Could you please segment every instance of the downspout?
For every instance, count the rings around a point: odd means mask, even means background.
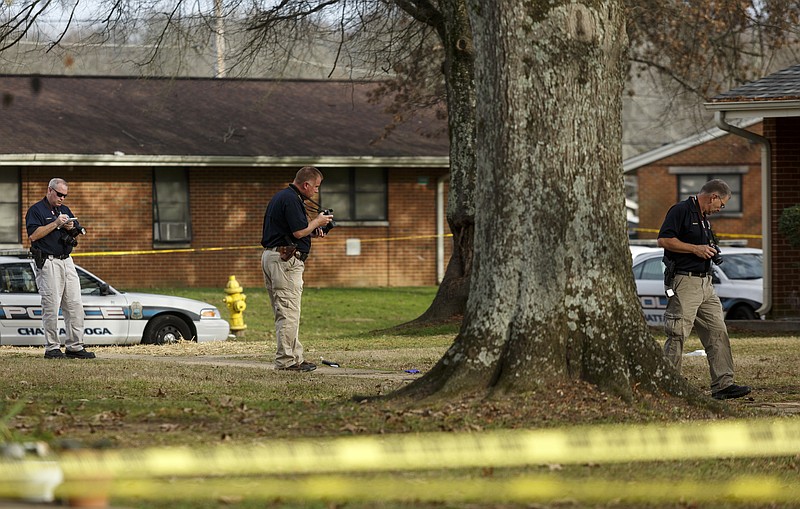
[[[727,123],[724,111],[716,111],[715,116],[716,125],[722,130],[761,144],[763,149],[761,161],[762,213],[762,248],[764,255],[763,289],[762,306],[755,311],[759,315],[766,315],[772,308],[772,273],[771,250],[771,214],[772,210],[771,187],[772,158],[770,142],[767,138]]]
[[[449,178],[449,174],[437,178],[436,201],[436,272],[437,274],[436,279],[437,285],[441,283],[444,277],[445,268],[444,253],[444,226],[445,216],[444,193],[444,184]]]

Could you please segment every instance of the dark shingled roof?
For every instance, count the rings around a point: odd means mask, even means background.
[[[709,102],[734,102],[800,100],[800,65],[795,65],[769,75],[759,80],[736,88],[711,98]]]
[[[234,79],[147,79],[106,77],[41,76],[0,75],[0,154],[110,154],[121,152],[127,155],[248,156],[286,157],[295,156],[376,157],[447,156],[449,143],[446,130],[446,121],[427,111],[400,125],[386,139],[381,139],[393,115],[384,111],[385,106],[368,103],[367,92],[379,86],[373,82],[240,80]]]

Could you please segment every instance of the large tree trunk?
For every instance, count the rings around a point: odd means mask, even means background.
[[[634,386],[651,391],[664,389],[677,394],[686,389],[686,383],[667,365],[660,348],[649,333],[636,298],[627,243],[621,165],[621,97],[626,45],[622,0],[600,0],[591,2],[499,0],[467,0],[474,35],[477,102],[477,143],[475,249],[469,300],[459,336],[433,370],[401,392],[417,396],[488,390],[513,391],[533,390],[570,380],[583,380],[628,398]]]
[[[450,181],[448,199],[447,218],[453,237],[453,250],[448,266],[433,302],[424,314],[410,323],[439,322],[461,317],[465,312],[472,269],[474,230],[475,152],[475,110],[474,55],[471,29],[465,0],[443,0],[439,3],[441,24],[436,28],[444,45],[446,54],[443,70],[447,87],[448,122],[450,142]]]
[[[453,235],[453,250],[445,273],[433,301],[425,312],[417,318],[398,327],[415,326],[461,319],[465,311],[468,298],[473,254],[474,224],[474,218],[470,216],[464,218],[463,222],[448,221]]]

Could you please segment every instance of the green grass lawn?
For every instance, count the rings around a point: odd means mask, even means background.
[[[274,348],[272,316],[264,289],[247,289],[246,335],[229,341],[198,344],[187,342],[164,346],[96,347],[96,361],[49,361],[42,358],[42,348],[0,347],[0,383],[3,389],[0,401],[0,431],[6,440],[21,441],[44,440],[63,455],[72,447],[135,450],[152,447],[186,445],[193,447],[262,444],[277,440],[429,432],[477,432],[496,429],[569,427],[580,424],[696,422],[699,428],[718,419],[742,417],[793,417],[800,408],[800,385],[797,380],[800,351],[796,336],[734,335],[732,339],[738,381],[755,386],[753,398],[727,403],[728,413],[718,414],[686,406],[681,401],[654,394],[629,403],[585,385],[493,399],[467,397],[421,403],[363,399],[390,393],[421,375],[405,375],[406,368],[428,371],[446,350],[459,330],[456,324],[396,331],[391,328],[420,316],[434,297],[436,288],[348,289],[305,289],[301,333],[310,360],[322,357],[342,363],[342,369],[301,374],[272,371]],[[158,486],[141,486],[140,490],[157,489],[157,497],[114,496],[113,506],[150,508],[291,507],[339,508],[468,507],[478,509],[517,507],[787,507],[800,501],[739,503],[727,496],[711,502],[698,495],[700,503],[678,496],[657,498],[655,484],[651,503],[625,501],[624,483],[695,482],[714,491],[738,476],[768,475],[788,484],[796,482],[800,455],[784,457],[587,464],[538,465],[510,468],[491,467],[369,475],[344,474],[366,490],[361,497],[314,497],[301,501],[292,496],[258,495],[244,488],[230,492],[234,479],[210,480],[193,488],[204,497],[191,498],[192,481],[161,479]],[[518,475],[566,483],[579,489],[588,482],[606,481],[617,490],[592,501],[564,490],[562,499],[531,500],[534,506],[505,501],[498,492],[496,502],[456,502],[465,491],[487,483],[512,481]],[[708,389],[708,369],[703,357],[686,357],[683,374],[696,386]],[[217,303],[226,318],[221,289],[149,290]],[[297,490],[336,481],[281,476],[254,483],[263,490],[280,481]],[[453,502],[422,502],[445,485],[454,487]],[[382,481],[409,495],[406,501],[395,501],[381,496]],[[701,348],[695,337],[686,344],[686,352]],[[216,482],[228,485],[209,495]],[[759,486],[749,476],[742,486]]]
[[[436,287],[390,288],[306,288],[302,293],[301,341],[338,341],[350,344],[357,340],[373,341],[376,336],[372,331],[379,331],[399,325],[420,316],[431,303],[436,293]],[[264,287],[244,289],[247,308],[243,314],[247,330],[244,338],[249,341],[259,341],[274,338],[274,320],[267,293]],[[161,293],[191,298],[212,303],[220,309],[223,318],[230,320],[230,314],[222,299],[226,296],[220,289],[138,289],[129,291],[141,291],[151,293]],[[413,342],[415,337],[427,334],[453,333],[453,325],[414,330],[408,337],[408,341]],[[412,346],[407,342],[402,342],[403,347]],[[392,347],[383,343],[382,347]]]

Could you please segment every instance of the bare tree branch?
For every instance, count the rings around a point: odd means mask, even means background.
[[[1,26],[3,29],[0,37],[0,41],[5,40],[9,35],[15,33],[23,24],[26,28],[12,38],[11,42],[1,47],[0,52],[9,48],[23,39],[27,35],[29,30],[35,25],[39,16],[47,10],[51,3],[51,0],[47,0],[37,12],[35,9],[40,2],[40,0],[35,0],[26,7],[21,10],[17,14],[12,17],[10,21],[14,21],[17,23],[5,23]]]
[[[437,29],[437,31],[442,31],[444,24],[444,19],[441,12],[427,0],[394,0],[395,4],[413,18],[413,19]]]
[[[277,14],[285,7],[289,4],[289,0],[283,0],[280,4],[256,17],[256,19],[252,24],[250,30],[265,30],[283,21],[287,21],[305,18],[322,11],[327,7],[337,4],[343,0],[329,0],[321,2],[314,6],[309,6],[305,9],[292,9],[288,14]],[[300,3],[306,4],[305,1]]]
[[[76,0],[70,12],[69,17],[67,21],[58,38],[49,45],[48,52],[59,44],[67,32],[73,21],[75,12],[80,1]]]

